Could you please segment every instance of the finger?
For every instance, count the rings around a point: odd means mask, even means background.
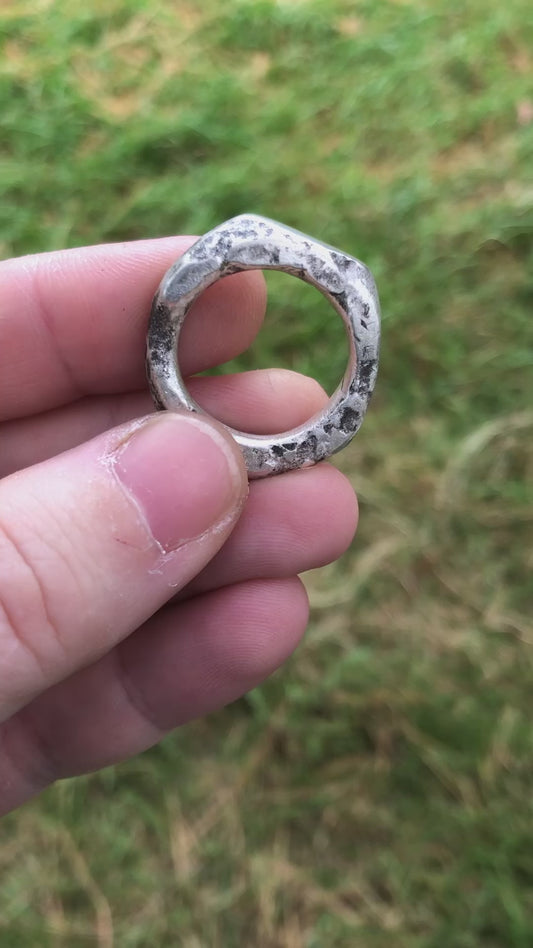
[[[289,577],[331,563],[344,553],[352,541],[357,526],[358,508],[353,488],[344,475],[329,464],[322,463],[311,469],[291,472],[283,476],[252,482],[248,499],[240,519],[224,547],[191,582],[178,593],[178,598],[183,599],[224,586],[249,580]]]
[[[271,369],[210,378],[191,378],[188,384],[191,394],[207,412],[226,424],[259,434],[285,430],[301,424],[322,408],[327,399],[325,392],[313,379],[283,369]],[[147,391],[120,395],[92,396],[29,418],[13,420],[0,425],[0,443],[2,447],[0,458],[0,477],[46,459],[71,448],[117,425],[146,414],[153,409],[153,403]]]
[[[57,778],[96,769],[136,754],[158,741],[164,733],[193,718],[215,710],[243,695],[275,670],[295,648],[304,632],[308,614],[307,596],[301,584],[296,579],[240,584],[162,611],[114,651],[39,698],[0,729],[0,747],[3,752],[0,767],[0,812],[13,808]]]
[[[226,540],[239,515],[248,488],[241,451],[224,429],[199,416],[165,413],[117,429],[53,459],[4,479],[0,484],[0,721],[57,681],[98,658],[148,618],[204,566]]]
[[[0,350],[2,361],[0,377],[0,421],[59,406],[88,394],[114,393],[144,387],[146,335],[151,300],[166,269],[195,239],[180,237],[76,249],[0,262]],[[263,318],[266,298],[264,280],[259,272],[243,272],[220,281],[202,295],[188,317],[180,338],[180,360],[183,373],[189,375],[226,361],[247,348],[255,336]]]

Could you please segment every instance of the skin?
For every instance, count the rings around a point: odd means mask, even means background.
[[[239,449],[218,422],[166,413],[154,416],[145,381],[144,348],[150,301],[164,272],[193,240],[182,237],[64,251],[0,263],[0,444],[0,813],[13,809],[57,779],[101,768],[147,749],[171,729],[232,702],[266,678],[291,654],[304,633],[308,616],[307,598],[297,573],[334,561],[351,542],[357,523],[357,503],[348,480],[328,464],[248,484]],[[220,420],[241,429],[263,433],[288,429],[316,413],[327,397],[315,381],[284,371],[271,371],[189,380],[192,395]],[[179,359],[187,377],[225,361],[247,348],[260,328],[265,308],[265,285],[260,273],[246,272],[217,283],[199,299],[183,330]]]

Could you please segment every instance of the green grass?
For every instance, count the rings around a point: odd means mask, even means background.
[[[307,578],[313,609],[308,639],[286,669],[241,702],[168,738],[160,747],[121,767],[59,785],[3,822],[0,832],[0,943],[13,948],[58,946],[339,948],[528,948],[533,944],[533,620],[533,338],[531,273],[533,262],[533,9],[529,0],[389,2],[334,0],[237,0],[229,4],[126,0],[82,5],[74,0],[8,1],[1,6],[0,149],[0,237],[3,256],[88,243],[204,230],[246,209],[278,218],[361,257],[375,272],[383,307],[383,356],[376,396],[362,431],[340,461],[361,496],[361,523],[357,541],[340,563]],[[311,372],[332,388],[343,369],[342,332],[318,295],[281,277],[273,280],[268,325],[240,366],[281,364]]]

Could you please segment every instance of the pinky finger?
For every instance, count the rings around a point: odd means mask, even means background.
[[[58,778],[98,769],[129,757],[150,747],[171,729],[232,702],[265,679],[291,654],[304,632],[308,616],[307,593],[298,579],[242,582],[163,610],[98,662],[52,688],[5,723],[0,731],[0,814],[14,808]]]

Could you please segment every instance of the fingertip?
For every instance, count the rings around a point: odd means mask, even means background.
[[[317,412],[324,408],[328,400],[328,394],[316,379],[291,370],[280,368],[264,369],[266,381],[274,397],[273,402],[290,406],[291,416],[291,425],[295,426],[305,422]]]
[[[221,694],[232,695],[228,700],[233,700],[260,684],[284,664],[300,644],[307,627],[309,616],[309,602],[306,588],[298,576],[287,578],[263,580],[251,580],[215,591],[206,599],[216,605],[218,614],[225,621],[226,635],[220,636],[220,628],[203,628],[203,641],[196,646],[204,651],[205,661],[209,671],[206,682]],[[181,608],[185,616],[192,605],[184,604]],[[227,700],[218,701],[219,707]]]
[[[359,518],[359,507],[357,495],[353,486],[348,477],[331,463],[324,462],[317,467],[321,475],[327,483],[327,491],[324,491],[324,513],[329,525],[328,535],[329,539],[329,548],[327,552],[327,562],[331,562],[342,556],[350,546],[353,541],[357,530]]]
[[[271,368],[211,377],[198,377],[189,379],[187,384],[191,395],[206,412],[225,424],[239,430],[260,434],[270,434],[285,431],[304,423],[325,406],[328,396],[316,380],[287,369]]]
[[[141,513],[151,534],[161,551],[170,552],[199,537],[218,533],[220,529],[237,520],[248,489],[247,475],[241,452],[227,431],[206,417],[190,413],[160,412],[131,427],[126,439],[121,438],[112,466],[112,470]],[[213,536],[213,540],[218,547],[218,538]]]
[[[287,660],[300,643],[306,630],[309,618],[309,601],[306,589],[299,577],[293,576],[289,578],[252,581],[240,585],[241,606],[244,610],[249,609],[251,614],[255,613],[254,634],[243,636],[234,651],[233,678],[241,680],[243,692],[267,678]]]
[[[256,332],[262,323],[266,312],[267,302],[267,287],[264,275],[261,270],[250,270],[239,273],[227,278],[229,280],[239,281],[238,286],[243,305],[243,310],[248,313],[253,314],[256,324]]]
[[[357,498],[353,486],[347,477],[332,464],[324,461],[313,467],[283,475],[296,500],[290,506],[284,502],[284,498],[272,496],[269,502],[276,501],[279,508],[283,503],[286,532],[291,539],[291,546],[296,548],[296,538],[314,551],[313,568],[327,565],[344,554],[352,542],[357,529],[359,512]],[[280,477],[273,489],[283,490],[283,484]],[[303,511],[309,512],[303,520]]]

